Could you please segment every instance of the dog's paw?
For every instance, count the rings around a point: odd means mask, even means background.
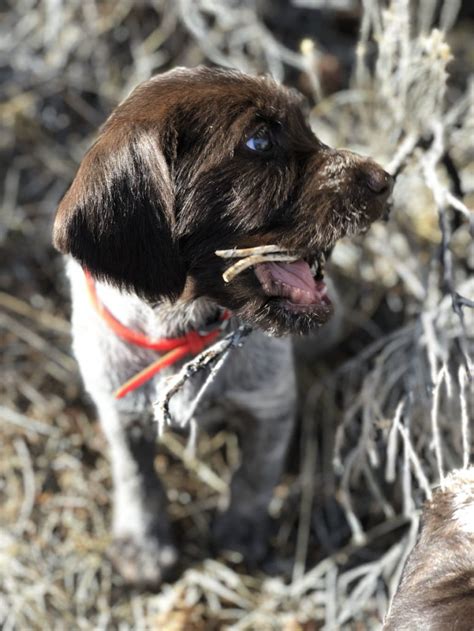
[[[241,554],[245,563],[251,568],[255,567],[262,562],[268,551],[269,520],[267,515],[251,517],[242,515],[232,511],[228,511],[218,515],[214,521],[213,530],[213,541],[215,548],[219,551],[234,551]]]
[[[127,584],[143,588],[153,589],[158,587],[163,581],[171,578],[178,562],[178,551],[171,543],[161,543],[157,540],[146,539],[142,541],[128,536],[115,538],[109,548],[108,555],[115,568],[121,575]]]

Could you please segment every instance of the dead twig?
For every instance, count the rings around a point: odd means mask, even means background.
[[[181,370],[175,376],[171,377],[169,385],[160,398],[154,405],[155,419],[158,423],[161,434],[166,426],[172,425],[173,421],[169,409],[171,399],[193,375],[209,367],[214,362],[218,362],[213,370],[211,366],[211,373],[200,390],[196,398],[197,404],[201,399],[205,391],[210,386],[218,371],[222,366],[231,350],[240,346],[244,343],[246,337],[251,333],[252,329],[245,325],[243,325],[229,333],[223,338],[199,354],[196,358],[185,364]],[[193,406],[193,415],[196,406]]]

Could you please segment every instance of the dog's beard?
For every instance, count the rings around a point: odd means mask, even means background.
[[[234,310],[235,315],[251,326],[260,329],[273,336],[282,336],[291,334],[306,335],[319,329],[333,316],[333,306],[329,304],[322,304],[310,310],[303,312],[296,312],[289,309],[283,300],[277,299],[269,299],[265,300],[259,297],[249,300],[242,306]]]
[[[318,329],[326,323],[334,311],[324,281],[324,255],[315,257],[312,267],[306,260],[300,259],[286,261],[264,261],[254,265],[232,281],[233,289],[232,296],[228,296],[234,304],[230,308],[243,321],[276,337],[291,334],[307,334]]]

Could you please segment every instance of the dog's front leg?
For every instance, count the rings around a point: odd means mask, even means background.
[[[156,440],[156,424],[149,418],[141,419],[139,415],[120,412],[112,405],[106,405],[99,408],[102,425],[109,442],[114,486],[113,542],[110,548],[110,555],[114,564],[126,581],[132,584],[152,587],[157,585],[168,576],[177,560],[177,551],[173,542],[166,511],[166,498],[164,490],[155,472],[154,463]]]
[[[295,411],[292,405],[271,414],[262,414],[250,416],[242,425],[240,434],[241,444],[241,464],[233,477],[231,485],[230,503],[228,509],[217,517],[214,527],[214,540],[219,549],[228,549],[240,552],[249,566],[253,566],[264,559],[268,547],[269,525],[268,507],[273,489],[280,477],[283,468],[286,452],[294,424]]]

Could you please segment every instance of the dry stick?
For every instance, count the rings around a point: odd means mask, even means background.
[[[220,358],[216,361],[215,365],[210,368],[208,376],[204,383],[201,387],[193,401],[190,410],[180,425],[184,427],[191,421],[198,406],[204,395],[214,380],[216,376],[229,356],[231,348],[229,346],[223,353]]]
[[[464,300],[460,303],[460,297],[455,287],[452,252],[449,247],[451,238],[451,231],[447,215],[446,204],[466,214],[470,218],[471,214],[468,208],[459,200],[452,195],[440,181],[436,171],[436,166],[441,162],[446,154],[444,147],[442,126],[439,122],[433,126],[433,139],[430,151],[422,158],[422,165],[426,184],[431,189],[438,211],[438,217],[441,234],[441,260],[443,271],[443,291],[451,295],[452,307],[459,319],[461,326],[461,335],[456,340],[468,373],[471,365],[468,348],[464,317],[462,306],[471,306]]]
[[[470,431],[468,414],[466,390],[466,384],[468,380],[465,367],[461,365],[458,372],[458,378],[460,391],[461,417],[462,446],[463,448],[463,468],[467,468],[469,466],[470,458]]]
[[[214,253],[218,256],[222,258],[243,258],[252,255],[283,253],[287,252],[279,246],[275,245],[264,245],[262,246],[251,247],[245,248],[235,248],[223,250],[218,250]]]
[[[405,405],[407,399],[403,398],[399,403],[396,409],[387,440],[387,457],[385,473],[385,480],[388,482],[394,482],[396,474],[396,459],[398,443],[397,436],[398,438],[398,428]]]
[[[215,365],[210,370],[207,378],[194,399],[191,405],[190,411],[188,413],[180,424],[183,427],[190,426],[190,434],[187,449],[187,451],[190,456],[194,456],[196,447],[197,439],[198,426],[196,421],[193,417],[203,397],[211,385],[217,375],[230,355],[230,348],[228,348],[217,361]]]
[[[411,443],[409,435],[406,428],[400,423],[398,429],[407,448],[407,453],[413,467],[413,471],[428,500],[432,500],[432,492],[427,478],[422,468],[418,457],[415,452]]]
[[[175,456],[181,460],[187,469],[191,471],[203,482],[209,487],[219,493],[225,493],[228,489],[228,485],[215,473],[207,465],[191,455],[187,451],[172,433],[167,433],[161,437],[161,443]]]
[[[452,184],[453,191],[455,196],[460,200],[464,198],[464,194],[461,177],[459,173],[450,151],[447,148],[442,158],[442,163],[446,170],[448,176]]]
[[[5,313],[0,314],[0,325],[6,328],[31,347],[41,352],[60,368],[66,371],[74,373],[76,370],[76,363],[71,357],[51,345],[50,341],[44,338],[37,333],[29,329],[18,321]],[[68,377],[64,374],[64,380]]]
[[[386,168],[387,172],[391,174],[396,178],[403,169],[407,160],[413,152],[419,141],[418,135],[413,133],[406,136],[404,140],[400,144],[393,158],[387,166]]]
[[[292,262],[298,260],[300,256],[290,254],[284,249],[276,245],[265,245],[256,247],[242,248],[235,248],[224,250],[218,250],[214,253],[219,257],[227,259],[236,258],[242,259],[223,272],[223,278],[226,283],[231,281],[237,275],[249,267],[263,262],[282,261]]]
[[[326,573],[325,600],[325,629],[329,630],[337,628],[337,604],[338,600],[337,595],[337,588],[338,570],[336,566],[331,566]]]
[[[205,564],[206,569],[219,578],[225,583],[240,593],[240,595],[246,598],[252,598],[252,594],[243,582],[240,575],[232,569],[220,562],[213,559],[208,559]]]
[[[453,394],[453,385],[451,375],[449,371],[448,363],[447,360],[443,362],[443,368],[445,372],[445,378],[446,390],[448,398],[452,398]]]
[[[391,518],[395,515],[395,511],[385,496],[373,473],[369,462],[367,461],[362,464],[362,471],[367,481],[368,488],[374,498],[382,508],[383,511],[386,518]]]
[[[362,546],[366,541],[366,534],[363,529],[363,527],[353,508],[349,489],[350,475],[352,472],[354,462],[359,455],[360,448],[355,448],[350,453],[346,460],[343,474],[341,480],[340,488],[338,494],[338,500],[344,510],[345,516],[350,527],[352,535],[352,542],[358,546]]]
[[[438,206],[439,224],[441,234],[441,252],[443,271],[443,289],[451,295],[452,301],[452,305],[454,312],[458,315],[464,330],[464,317],[457,298],[457,293],[454,287],[454,276],[452,252],[449,248],[451,237],[451,230],[447,214],[447,209],[443,206]]]
[[[57,427],[51,426],[38,420],[29,417],[5,406],[1,405],[0,408],[0,423],[5,422],[12,424],[27,431],[47,436],[52,435],[58,435],[59,431]]]
[[[19,516],[15,529],[20,536],[23,533],[27,525],[28,520],[33,510],[35,499],[35,478],[31,456],[25,441],[21,438],[14,439],[14,446],[21,463],[23,479],[24,494]]]
[[[300,505],[300,517],[298,526],[295,557],[293,568],[292,582],[294,582],[300,579],[304,575],[308,546],[311,520],[311,516],[314,493],[314,484],[316,453],[316,440],[314,432],[312,429],[314,414],[316,403],[321,394],[321,385],[316,388],[311,390],[309,394],[308,401],[303,419],[303,423],[301,440],[303,449],[303,465],[301,473],[301,483],[302,489]]]
[[[241,325],[239,328],[231,332],[226,336],[202,352],[195,358],[183,366],[179,373],[170,379],[170,384],[154,405],[155,419],[158,421],[160,434],[167,425],[171,425],[173,421],[169,411],[170,400],[183,386],[193,375],[207,367],[214,361],[218,359],[219,367],[222,367],[228,353],[234,348],[241,346],[245,338],[251,333],[252,329],[246,325]],[[215,370],[211,372],[212,378],[207,379],[203,387],[208,388],[218,372]],[[201,388],[197,396],[201,397],[203,393],[203,388]]]
[[[409,531],[405,538],[404,548],[404,552],[400,559],[398,566],[393,573],[388,586],[389,588],[389,593],[392,599],[398,588],[401,577],[403,571],[408,557],[417,541],[418,532],[420,520],[420,515],[419,511],[415,511],[411,516],[411,522]],[[390,612],[391,601],[386,616],[387,618]]]
[[[195,458],[196,454],[198,434],[198,426],[196,421],[193,417],[189,417],[186,419],[189,424],[189,435],[188,442],[186,448],[186,455],[191,458]],[[193,405],[193,410],[195,410],[197,406],[197,403]],[[185,426],[185,423],[182,424]]]
[[[456,297],[457,301],[460,306],[466,306],[474,309],[474,301],[467,298],[457,293],[456,292]]]
[[[443,458],[439,425],[439,403],[440,391],[442,384],[445,379],[445,369],[444,367],[439,371],[433,392],[431,415],[431,421],[433,441],[440,483],[442,488],[444,488],[444,473]]]
[[[404,440],[403,445],[403,455],[401,477],[401,482],[403,514],[407,516],[411,516],[415,508],[415,503],[413,498],[411,468],[410,467],[410,452],[411,444]],[[410,434],[412,420],[411,415],[411,407],[413,399],[413,389],[409,387],[409,391],[407,403],[404,413],[404,419],[407,436],[411,435]],[[402,427],[401,418],[400,418],[397,423],[398,428]]]
[[[246,597],[243,597],[231,588],[225,586],[207,572],[201,572],[194,570],[190,570],[187,574],[189,580],[201,588],[205,588],[210,591],[221,597],[222,600],[226,600],[240,607],[244,610],[254,606],[254,603]]]
[[[424,337],[426,345],[426,351],[429,367],[430,365],[430,377],[433,384],[435,383],[438,372],[438,357],[444,355],[436,334],[434,324],[435,315],[428,312],[421,315],[421,325],[424,333]]]
[[[70,335],[70,325],[66,320],[51,314],[45,310],[38,310],[26,302],[8,293],[0,291],[0,306],[4,307],[9,310],[19,315],[35,321],[46,328],[56,331],[62,334]]]
[[[350,583],[360,576],[362,577],[344,600],[344,604],[337,620],[340,628],[354,613],[359,602],[367,602],[368,598],[374,593],[377,583],[384,574],[389,571],[398,560],[403,553],[403,543],[399,542],[394,545],[380,558],[375,561],[367,563],[347,572],[340,578],[338,587],[346,589]]]

